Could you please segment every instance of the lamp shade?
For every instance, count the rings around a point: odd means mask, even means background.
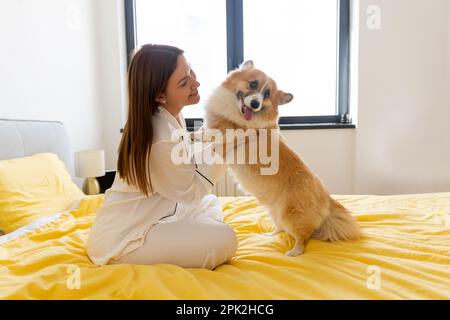
[[[105,175],[105,159],[104,150],[84,150],[75,153],[75,175],[78,177],[84,177],[86,178],[91,177],[97,177]]]

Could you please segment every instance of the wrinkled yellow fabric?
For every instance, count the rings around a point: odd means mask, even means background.
[[[110,265],[99,267],[92,264],[86,255],[85,245],[96,211],[103,201],[103,196],[90,196],[83,199],[77,209],[19,238],[0,246],[0,298],[5,299],[450,299],[450,193],[391,196],[334,196],[338,200],[353,212],[363,229],[365,236],[361,241],[334,243],[310,240],[303,255],[294,258],[283,255],[295,242],[283,232],[271,238],[260,233],[273,231],[274,226],[266,210],[251,197],[221,198],[225,214],[225,221],[231,225],[237,233],[239,244],[237,255],[228,263],[217,267],[214,271],[199,269],[185,269],[172,265]]]

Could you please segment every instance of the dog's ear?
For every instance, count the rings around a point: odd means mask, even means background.
[[[283,105],[288,103],[292,101],[293,99],[293,95],[290,93],[284,93],[284,92],[280,90],[278,93],[278,105]]]
[[[252,60],[248,60],[244,62],[240,65],[240,70],[244,70],[254,68],[254,62]]]

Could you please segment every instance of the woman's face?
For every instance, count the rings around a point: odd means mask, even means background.
[[[177,67],[169,79],[166,91],[166,93],[162,95],[165,102],[161,104],[168,109],[171,113],[176,114],[185,106],[196,104],[200,101],[200,97],[198,93],[198,88],[200,84],[196,79],[196,75],[191,68],[184,55],[179,55],[177,61]]]

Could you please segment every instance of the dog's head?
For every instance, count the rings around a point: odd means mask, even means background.
[[[269,77],[262,71],[255,68],[253,61],[250,60],[245,62],[237,69],[230,72],[225,80],[222,84],[222,88],[224,88],[231,93],[234,98],[234,102],[226,106],[233,110],[227,110],[226,114],[231,121],[249,128],[259,128],[276,125],[278,118],[278,106],[288,103],[293,100],[293,95],[278,89],[275,81]]]

